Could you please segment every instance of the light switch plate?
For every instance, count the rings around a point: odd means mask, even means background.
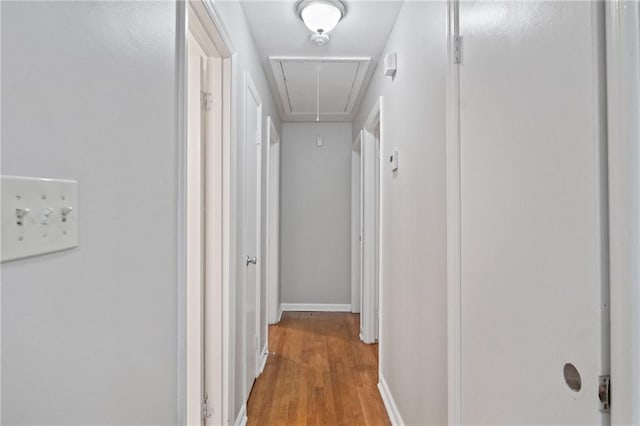
[[[79,234],[78,229],[79,219],[77,191],[77,181],[13,176],[1,176],[1,221],[2,231],[0,255],[2,262],[69,249],[79,245]]]

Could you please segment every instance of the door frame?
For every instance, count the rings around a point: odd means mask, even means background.
[[[640,368],[637,361],[640,357],[640,316],[636,307],[640,304],[640,266],[638,262],[640,255],[640,125],[637,120],[640,114],[640,3],[620,0],[610,0],[605,5],[608,142],[609,170],[610,296],[611,381],[614,395],[611,410],[611,424],[640,424],[640,407],[636,404],[640,399]]]
[[[609,190],[610,297],[611,379],[614,384],[614,403],[611,408],[611,424],[634,424],[640,422],[640,412],[636,402],[640,397],[640,370],[636,364],[640,354],[640,319],[636,308],[640,302],[640,268],[637,260],[640,255],[640,127],[637,122],[640,111],[640,80],[638,76],[640,60],[640,4],[620,0],[613,0],[605,4],[607,99],[607,138],[609,170]],[[462,380],[461,359],[462,355],[461,258],[461,180],[460,149],[460,83],[459,64],[455,63],[455,42],[459,34],[459,0],[447,0],[447,125],[446,148],[447,189],[447,291],[448,405],[448,417],[450,425],[461,425]]]
[[[188,45],[192,40],[198,47],[187,45],[189,51],[193,48],[199,52],[197,56],[189,55],[188,64],[188,110],[189,127],[188,129],[189,145],[187,149],[188,188],[187,223],[188,240],[187,251],[188,255],[187,264],[187,354],[187,424],[196,424],[202,421],[202,402],[205,398],[205,356],[204,333],[205,261],[206,257],[204,243],[205,224],[204,211],[204,159],[205,153],[204,116],[201,103],[203,88],[203,82],[206,78],[203,72],[203,58],[208,59],[208,54],[197,39],[190,24]]]
[[[378,306],[376,306],[375,281],[376,273],[378,278],[378,295],[380,295],[382,271],[380,259],[380,249],[382,245],[382,232],[380,232],[382,218],[380,206],[382,198],[382,194],[380,158],[376,155],[374,146],[372,155],[370,145],[376,142],[375,130],[379,127],[379,140],[380,152],[382,152],[383,142],[383,99],[381,95],[377,100],[364,124],[362,144],[362,187],[363,204],[362,208],[363,250],[361,261],[363,266],[361,275],[362,279],[361,332],[360,339],[366,343],[376,343],[376,309],[378,314],[377,323],[381,322],[381,313],[382,299],[378,296]],[[368,190],[364,182],[370,178],[378,186],[372,191]],[[377,245],[370,246],[369,242],[377,240]],[[376,167],[379,167],[380,173],[376,178]],[[376,228],[376,213],[378,217],[378,225]],[[366,208],[370,205],[374,205],[374,209]],[[377,341],[381,341],[380,334]]]
[[[353,140],[351,156],[352,157],[351,168],[351,313],[360,313],[361,309],[362,281],[362,174],[363,170],[362,163],[362,152],[363,130],[360,130],[357,137]],[[358,174],[354,173],[356,164],[358,167]]]
[[[262,135],[263,117],[262,119],[263,104],[262,100],[251,76],[249,72],[244,72],[243,101],[244,120],[243,133],[245,148],[249,146],[246,133],[248,120],[247,113],[247,95],[251,96],[257,101],[258,107],[256,129],[257,133],[256,138],[257,151],[256,160],[256,238],[256,247],[254,248],[257,260],[255,265],[256,271],[256,322],[255,326],[256,334],[259,343],[261,329],[260,325],[261,315],[261,271],[262,259],[260,259],[262,251],[262,165],[264,145]],[[261,349],[259,344],[255,345],[256,357],[256,365],[254,366],[253,379],[257,378],[260,374],[261,354]],[[244,358],[245,362],[244,371],[245,384],[249,382],[249,376],[250,372],[246,363],[248,353],[246,345],[244,348]],[[248,399],[251,389],[244,389],[244,396],[245,402]],[[244,254],[249,255],[248,251],[249,247],[245,247]],[[243,162],[245,171],[248,165]],[[248,284],[245,280],[245,288],[247,288]],[[244,279],[246,280],[249,275],[245,275]],[[247,329],[245,324],[244,331],[246,333]],[[242,315],[245,320],[247,315]]]
[[[266,120],[267,133],[266,156],[266,241],[267,252],[265,256],[266,262],[266,295],[267,319],[264,331],[268,349],[268,325],[278,323],[282,314],[282,310],[280,302],[280,240],[279,236],[280,224],[280,187],[281,166],[280,162],[281,140],[271,116],[268,116]],[[277,163],[272,157],[272,150],[277,145]],[[272,172],[275,167],[276,182],[272,182]],[[277,191],[273,191],[273,184],[277,185]]]
[[[207,403],[207,411],[213,424],[225,424],[229,423],[231,384],[229,372],[232,367],[232,336],[234,312],[234,301],[230,287],[235,257],[232,249],[236,243],[233,228],[235,189],[236,183],[232,178],[232,160],[235,156],[235,116],[231,113],[236,97],[231,78],[237,65],[234,46],[221,18],[211,0],[190,0],[176,3],[177,33],[176,55],[177,75],[177,210],[177,263],[178,267],[177,286],[177,415],[179,424],[186,424],[190,402],[187,395],[188,381],[187,354],[188,347],[187,318],[188,313],[187,296],[188,247],[189,241],[187,230],[188,192],[187,179],[188,113],[187,109],[188,55],[187,43],[189,31],[196,27],[204,48],[214,46],[220,56],[222,73],[221,132],[218,146],[204,154],[205,180],[215,184],[205,185],[204,200],[206,204],[204,244],[204,253],[215,253],[214,259],[205,258],[205,282],[212,304],[205,314],[204,324],[217,324],[211,328],[211,335],[205,338],[205,346],[219,348],[211,364],[212,373],[217,378],[208,384],[209,396]]]
[[[461,254],[461,175],[460,152],[460,71],[455,59],[456,55],[456,40],[459,35],[459,0],[447,0],[447,45],[446,104],[447,111],[446,130],[446,166],[447,268],[447,318],[448,420],[450,425],[462,425],[462,358]]]

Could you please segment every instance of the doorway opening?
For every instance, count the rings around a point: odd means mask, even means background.
[[[229,188],[231,132],[231,109],[230,105],[232,54],[229,42],[224,40],[216,24],[215,13],[208,3],[197,1],[185,3],[186,40],[184,55],[184,88],[183,92],[185,149],[182,193],[186,208],[184,214],[185,241],[184,262],[186,281],[184,290],[185,310],[184,340],[185,398],[186,402],[183,417],[188,425],[205,423],[222,424],[228,417],[228,408],[225,403],[229,389],[229,360],[219,348],[229,348],[229,333],[222,325],[228,323],[230,315],[229,290],[229,270],[230,238],[229,232],[230,192]]]

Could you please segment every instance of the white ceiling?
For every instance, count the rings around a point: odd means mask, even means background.
[[[328,121],[351,121],[370,78],[374,62],[382,52],[402,4],[402,0],[386,1],[374,1],[358,0],[346,1],[347,13],[330,34],[331,40],[327,45],[319,47],[310,43],[309,38],[310,32],[298,17],[296,11],[296,0],[269,1],[268,0],[248,1],[243,0],[242,4],[246,17],[274,95],[277,100],[281,116],[284,121],[308,121],[312,119],[311,115],[293,114],[287,103],[294,98],[298,105],[315,105],[316,99],[315,83],[311,88],[305,84],[288,87],[289,100],[283,96],[277,80],[282,77],[275,76],[269,57],[340,58],[349,58],[358,57],[372,60],[367,69],[362,82],[356,92],[352,93],[352,108],[346,113],[332,109],[342,99],[345,87],[352,87],[354,79],[354,70],[350,66],[336,67],[331,71],[331,85],[321,83],[320,93],[321,101],[321,120],[323,116]],[[314,74],[300,80],[316,82],[314,69],[308,68]]]

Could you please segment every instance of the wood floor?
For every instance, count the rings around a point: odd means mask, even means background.
[[[276,353],[269,356],[265,369],[255,383],[248,402],[248,425],[391,425],[377,388],[378,376],[378,346],[361,343],[358,336],[359,315],[350,313],[286,312],[280,323],[269,327],[269,350]]]

